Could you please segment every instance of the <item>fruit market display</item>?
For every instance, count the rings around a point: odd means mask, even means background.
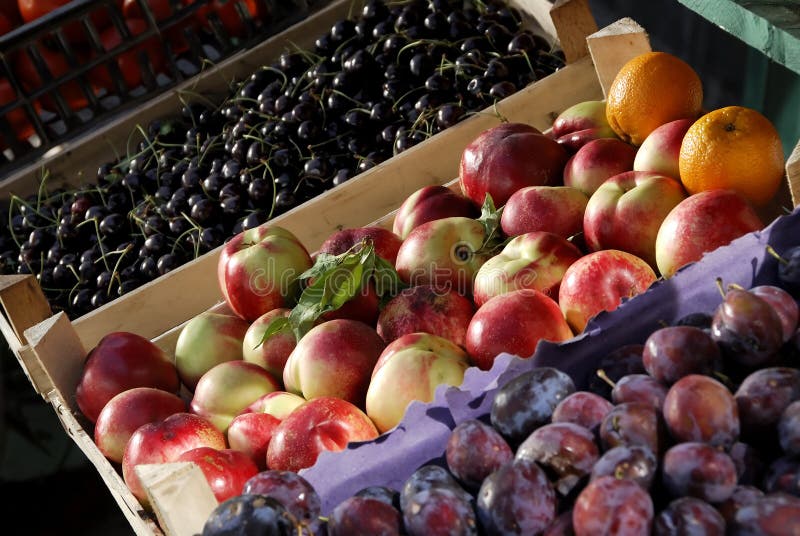
[[[205,523],[203,534],[243,534],[252,528],[277,534],[684,534],[685,527],[702,523],[708,534],[780,533],[771,529],[800,518],[797,486],[797,400],[800,399],[799,248],[757,242],[758,253],[772,261],[757,261],[752,241],[767,240],[780,218],[767,227],[756,212],[774,199],[784,166],[776,129],[757,110],[736,106],[702,110],[702,88],[693,69],[669,53],[638,55],[620,69],[606,101],[584,101],[560,113],[549,133],[507,120],[477,136],[463,149],[458,179],[451,186],[429,186],[410,195],[393,216],[368,226],[335,231],[317,251],[310,251],[288,230],[256,220],[224,243],[216,279],[225,303],[192,319],[179,330],[173,359],[157,345],[131,333],[111,333],[90,352],[78,384],[76,399],[83,417],[94,425],[94,441],[121,472],[130,491],[147,509],[149,500],[134,467],[158,462],[195,461],[220,504]],[[375,468],[385,445],[391,464],[375,471],[396,476],[352,489],[337,482],[353,462],[346,454],[374,455],[362,465]],[[687,279],[717,286],[718,298],[695,303],[682,295]],[[394,467],[401,442],[422,452],[403,459],[407,467]],[[427,420],[429,436],[416,437],[408,419]],[[745,277],[771,279],[771,284],[736,285]],[[646,327],[633,335],[616,317]],[[742,258],[718,260],[725,251],[743,251]],[[703,261],[726,273],[702,273]],[[646,116],[642,102],[657,103]]]
[[[570,376],[550,366],[533,367],[495,389],[487,414],[456,423],[435,462],[419,466],[398,489],[377,485],[364,487],[323,514],[320,497],[304,477],[269,469],[252,478],[271,485],[244,485],[243,493],[220,504],[207,521],[203,534],[235,534],[250,522],[280,534],[319,534],[318,523],[326,524],[327,534],[352,534],[355,527],[369,527],[368,534],[552,534],[599,535],[607,534],[678,535],[701,529],[701,534],[787,534],[786,528],[800,523],[800,498],[797,484],[798,412],[800,408],[797,283],[796,248],[784,252],[775,285],[720,287],[723,301],[710,311],[696,311],[650,333],[641,345],[624,345],[594,363],[601,380],[579,390]]]
[[[253,228],[401,152],[563,66],[563,54],[538,35],[522,27],[520,13],[497,2],[469,2],[466,9],[454,9],[456,2],[367,2],[359,18],[339,21],[317,39],[313,50],[287,50],[275,61],[232,85],[230,96],[218,107],[201,98],[189,99],[178,115],[142,125],[127,155],[98,167],[96,181],[72,190],[49,190],[45,175],[38,192],[26,197],[11,196],[10,205],[0,208],[0,217],[9,223],[0,237],[0,272],[35,274],[53,308],[76,318],[221,245],[229,237]]]

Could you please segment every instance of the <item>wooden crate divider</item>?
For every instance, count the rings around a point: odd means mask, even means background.
[[[793,150],[786,163],[786,174],[791,197],[792,205],[795,207],[800,206],[800,140]]]

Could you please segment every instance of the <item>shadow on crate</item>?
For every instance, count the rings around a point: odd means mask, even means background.
[[[0,440],[0,495],[4,498],[0,503],[4,520],[17,520],[12,525],[23,530],[27,536],[78,534],[89,536],[133,534],[132,529],[95,469],[65,433],[53,411],[34,391],[9,349],[4,342],[0,345]]]

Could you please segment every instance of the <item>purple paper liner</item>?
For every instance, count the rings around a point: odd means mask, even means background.
[[[539,366],[552,366],[571,374],[579,390],[586,386],[600,359],[614,349],[627,344],[643,343],[649,334],[666,323],[670,324],[692,312],[711,312],[723,300],[716,279],[721,277],[724,285],[735,283],[747,288],[758,285],[777,285],[778,261],[765,250],[767,243],[780,253],[793,246],[800,245],[800,208],[790,214],[777,218],[765,230],[748,234],[704,256],[701,260],[682,269],[670,279],[657,281],[644,293],[624,302],[613,312],[599,314],[591,320],[583,334],[565,343],[541,342],[532,358],[524,359],[508,354],[500,354],[489,371],[469,368],[460,387],[439,387],[431,403],[413,402],[398,426],[372,441],[349,445],[343,452],[322,452],[314,466],[300,471],[321,496],[323,513],[327,515],[336,505],[366,486],[381,485],[400,490],[406,479],[420,466],[428,462],[442,463],[447,439],[456,424],[468,419],[485,417],[489,413],[496,390],[518,374]]]

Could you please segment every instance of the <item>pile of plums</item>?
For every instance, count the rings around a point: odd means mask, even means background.
[[[287,50],[274,62],[233,85],[231,95],[218,107],[201,100],[186,103],[175,118],[154,121],[139,130],[143,139],[127,157],[99,166],[95,183],[77,189],[48,191],[45,179],[36,195],[13,199],[0,212],[5,230],[0,236],[0,273],[35,273],[53,308],[78,317],[216,247],[235,234],[258,225],[380,163],[563,66],[563,53],[553,50],[547,40],[522,27],[521,13],[499,1],[411,0],[397,2],[367,1],[359,18],[339,21],[317,39],[312,50]]]
[[[497,390],[488,416],[461,422],[453,430],[442,457],[417,469],[399,490],[369,487],[338,504],[323,523],[329,535],[364,533],[424,535],[520,534],[577,535],[791,534],[800,523],[800,337],[796,296],[800,296],[800,248],[794,248],[781,256],[778,286],[720,287],[724,300],[712,313],[698,312],[651,333],[642,345],[625,345],[600,360],[598,381],[579,391],[568,374],[551,367],[538,367],[521,374]],[[252,489],[220,506],[206,523],[205,535],[222,534],[219,528],[242,522],[238,515],[253,515],[268,507],[273,528],[283,518],[289,531],[299,526],[309,534],[320,534],[320,521],[315,509],[298,512],[271,488]]]

